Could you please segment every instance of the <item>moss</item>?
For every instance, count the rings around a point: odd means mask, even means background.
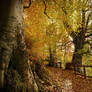
[[[23,83],[21,78],[17,71],[13,70],[14,69],[9,69],[5,75],[5,89],[4,87],[5,91],[6,92],[25,92],[26,90],[24,83]]]

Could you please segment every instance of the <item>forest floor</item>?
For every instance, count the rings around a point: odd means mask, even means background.
[[[51,73],[52,77],[51,75],[51,80],[53,81],[53,85],[50,87],[48,88],[51,90],[47,91],[45,92],[92,92],[92,79],[90,78],[88,78],[84,79],[84,77],[79,75],[75,76],[74,72],[70,70],[63,70],[59,68],[47,67],[47,68]]]

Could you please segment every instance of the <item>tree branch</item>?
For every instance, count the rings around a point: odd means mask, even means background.
[[[90,35],[84,36],[87,38],[92,36],[92,34],[88,34]]]
[[[92,13],[91,11],[87,18],[85,29],[87,31],[89,20],[90,22],[90,18],[92,14]]]
[[[44,13],[48,18],[49,19],[53,21],[53,20],[47,13],[47,8],[46,1],[44,0],[43,1],[45,7],[44,9]]]

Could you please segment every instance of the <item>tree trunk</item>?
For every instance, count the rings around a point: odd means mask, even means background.
[[[49,66],[54,66],[53,60],[53,56],[52,51],[50,46],[49,49]]]
[[[84,45],[84,40],[82,38],[81,33],[78,33],[77,36],[76,35],[73,39],[73,41],[75,48],[73,56],[72,61],[73,66],[81,66],[82,64],[82,58],[83,54],[82,50]],[[80,72],[80,68],[77,68],[77,71]]]
[[[49,66],[53,66],[52,67],[56,66],[55,53],[55,51],[52,51],[51,47],[49,47]]]
[[[85,12],[82,8],[82,24],[80,30],[79,31],[81,32],[79,32],[74,33],[73,31],[71,36],[73,37],[73,42],[75,46],[75,50],[73,55],[72,62],[74,66],[77,65],[75,66],[80,65],[82,65],[82,60],[83,52],[80,51],[83,49],[85,40]],[[76,70],[80,72],[80,68],[76,68],[78,69]]]
[[[4,86],[4,74],[8,68],[10,61],[13,63],[15,68],[21,76],[22,79],[24,83],[27,88],[27,92],[38,92],[38,89],[35,81],[31,70],[29,64],[28,60],[29,62],[28,54],[26,50],[26,47],[24,37],[24,29],[23,22],[24,24],[23,15],[23,7],[22,0],[7,0],[7,3],[6,0],[1,0],[0,3],[0,10],[1,14],[0,19],[0,87],[3,88]]]

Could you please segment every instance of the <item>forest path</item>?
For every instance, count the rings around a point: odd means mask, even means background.
[[[51,72],[52,76],[52,78],[51,78],[53,81],[55,85],[55,88],[54,86],[55,91],[49,91],[52,92],[92,92],[92,79],[87,79],[89,78],[85,79],[81,76],[77,75],[76,77],[74,73],[74,72],[70,70],[63,70],[58,68],[48,67],[47,67],[50,72]]]

